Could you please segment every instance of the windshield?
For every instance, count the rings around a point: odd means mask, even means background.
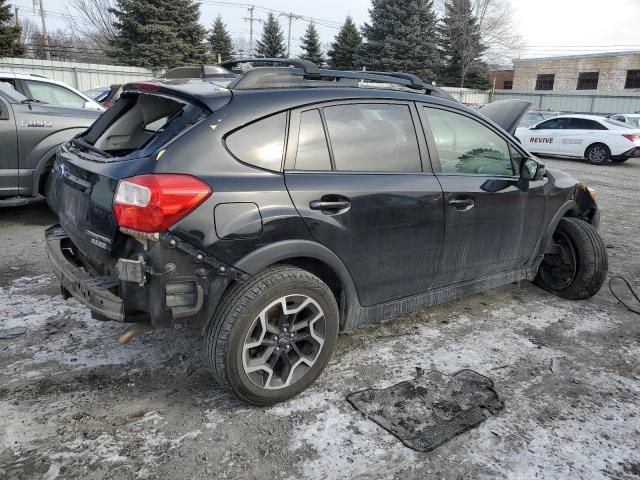
[[[0,93],[7,98],[12,101],[18,103],[19,103],[29,99],[15,90],[10,86],[4,82],[0,82]]]
[[[97,100],[98,101],[103,97],[109,92],[109,88],[97,88],[89,90],[88,90],[84,92],[83,93],[93,100]]]
[[[638,128],[638,127],[637,123],[633,124],[630,119],[629,123],[626,123],[615,120],[609,118],[605,118],[604,122],[615,126],[629,129],[633,129]],[[639,119],[633,119],[637,121]]]
[[[628,116],[627,118],[627,122],[628,124],[634,126],[632,127],[640,128],[640,117],[632,117]]]

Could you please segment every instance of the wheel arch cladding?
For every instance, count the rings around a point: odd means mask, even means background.
[[[340,328],[343,329],[347,323],[348,317],[356,310],[361,308],[354,283],[348,270],[338,256],[326,247],[313,241],[301,240],[292,240],[275,243],[261,248],[246,256],[233,266],[238,269],[249,274],[254,275],[275,264],[285,264],[295,266],[306,270],[315,275],[328,285],[334,295],[340,311]]]

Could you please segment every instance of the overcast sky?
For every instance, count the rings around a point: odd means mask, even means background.
[[[522,57],[544,56],[577,53],[640,49],[640,39],[637,32],[640,19],[640,0],[512,0],[516,26],[527,47],[523,52]],[[349,13],[359,26],[367,20],[370,0],[256,0],[256,6],[317,18],[319,30],[324,43],[330,43],[337,32],[335,25],[342,23]],[[248,13],[245,7],[236,7],[213,4],[236,3],[235,1],[220,2],[204,0],[201,6],[202,21],[208,28],[219,12],[235,38],[242,37],[249,40],[249,25],[243,19]],[[64,22],[58,13],[65,11],[65,0],[43,0],[46,10],[52,12],[48,19],[49,28],[65,28]],[[20,7],[22,17],[38,21],[39,17],[34,14],[32,0],[15,0],[10,3]],[[306,25],[305,21],[295,20],[292,29],[292,50],[295,55]],[[264,19],[268,14],[264,11],[256,11],[256,18]],[[281,22],[286,33],[287,18],[281,17]],[[255,24],[258,36],[262,26]],[[252,0],[238,0],[242,3]]]

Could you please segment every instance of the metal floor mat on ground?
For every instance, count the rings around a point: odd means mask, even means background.
[[[419,369],[415,380],[402,382],[383,390],[368,389],[348,395],[347,400],[359,411],[398,438],[408,447],[418,451],[427,452],[436,448],[457,435],[475,427],[488,417],[503,408],[503,403],[499,398],[490,379],[472,370],[462,370],[450,376],[434,370],[426,373]]]

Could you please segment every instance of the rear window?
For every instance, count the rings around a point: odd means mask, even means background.
[[[335,169],[341,171],[400,172],[421,172],[421,165],[416,134],[408,105],[388,104],[351,104],[323,108],[334,157]]]
[[[242,162],[261,168],[274,171],[280,171],[283,159],[286,124],[286,113],[281,113],[255,122],[236,131],[226,138],[226,145],[230,152]]]
[[[206,117],[208,112],[199,106],[177,98],[159,95],[145,94],[128,94],[120,99],[112,108],[99,119],[83,138],[88,143],[92,145],[95,150],[103,152],[108,156],[118,158],[127,156],[135,158],[150,155],[180,134]]]

